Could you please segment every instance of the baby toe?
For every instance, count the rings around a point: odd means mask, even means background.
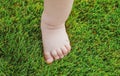
[[[66,47],[62,47],[61,49],[64,55],[67,55],[68,53],[68,49],[67,51]]]
[[[68,44],[65,45],[65,46],[68,52],[70,52],[71,48],[72,47]]]

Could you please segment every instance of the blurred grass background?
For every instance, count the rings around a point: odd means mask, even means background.
[[[42,43],[40,27],[39,28],[40,23],[40,19],[43,9],[43,0],[0,0],[0,76],[120,76],[120,0],[75,0],[71,14],[67,22],[66,23],[67,31],[69,35],[71,41],[72,49],[70,54],[61,60],[57,61],[50,65],[47,65],[44,60],[42,52]]]

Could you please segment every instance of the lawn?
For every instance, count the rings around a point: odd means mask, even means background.
[[[40,19],[43,9],[43,0],[0,0],[0,76],[120,76],[120,0],[75,0],[73,7],[73,9],[69,18],[66,23],[67,31],[69,35],[71,43],[72,49],[70,54],[64,58],[55,62],[54,63],[49,65],[45,63],[43,55],[42,46],[41,31],[39,25],[40,27]]]

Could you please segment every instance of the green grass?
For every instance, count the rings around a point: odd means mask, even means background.
[[[40,22],[40,18],[43,10],[43,0],[0,0],[0,76],[120,76],[120,1],[118,0],[75,0],[72,12],[66,24],[67,30],[68,33],[71,41],[72,49],[70,54],[61,60],[57,61],[50,65],[47,65],[44,60],[42,51],[42,47],[41,32],[39,26]]]

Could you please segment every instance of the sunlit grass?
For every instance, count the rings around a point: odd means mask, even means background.
[[[72,12],[67,22],[66,23],[67,31],[69,35],[71,43],[72,49],[70,54],[61,60],[57,61],[50,65],[46,64],[42,53],[42,46],[41,33],[39,25],[41,19],[40,19],[43,9],[43,1],[41,0],[8,0],[0,0],[0,76],[54,76],[119,76],[120,74],[120,1],[118,0],[75,0]]]

